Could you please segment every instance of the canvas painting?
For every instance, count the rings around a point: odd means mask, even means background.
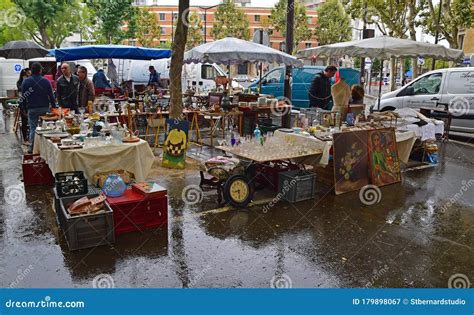
[[[185,168],[186,156],[186,152],[188,139],[189,121],[183,121],[168,119],[167,123],[169,127],[169,131],[166,139],[164,144],[162,166],[168,168],[183,169]]]
[[[378,186],[382,186],[400,182],[401,180],[400,166],[394,129],[392,128],[388,128],[386,129],[382,129],[371,131],[369,131],[368,145],[369,155],[369,167],[371,183]]]
[[[333,147],[335,182],[335,193],[339,194],[348,192],[358,190],[369,183],[368,164],[368,154],[367,147],[368,131],[362,129],[361,131],[337,133],[333,135],[334,142]]]

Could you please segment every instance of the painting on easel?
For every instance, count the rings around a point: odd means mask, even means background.
[[[368,145],[369,157],[369,168],[371,183],[378,186],[382,186],[396,183],[401,181],[400,164],[396,143],[395,132],[393,128],[387,128],[385,129],[381,129],[369,131]]]
[[[164,144],[162,166],[168,168],[184,169],[186,160],[186,152],[188,139],[189,121],[181,121],[172,119],[168,119],[167,123],[169,127],[169,131],[166,140]]]
[[[359,131],[336,133],[333,135],[334,143],[333,147],[334,151],[334,165],[335,185],[334,189],[336,194],[340,194],[352,191],[358,190],[369,183],[369,178],[367,170],[368,166],[367,145],[368,131],[364,130]]]

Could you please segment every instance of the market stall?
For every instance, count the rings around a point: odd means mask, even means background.
[[[33,154],[38,154],[45,160],[53,174],[61,172],[79,171],[83,171],[90,183],[94,183],[93,178],[97,173],[110,171],[119,169],[127,171],[131,173],[137,181],[144,181],[151,169],[155,157],[147,142],[141,140],[131,143],[122,143],[119,141],[107,141],[102,137],[85,140],[85,144],[74,146],[75,145],[62,146],[61,143],[53,143],[54,137],[60,137],[63,144],[70,138],[67,134],[52,132],[48,133],[36,134],[35,139]]]

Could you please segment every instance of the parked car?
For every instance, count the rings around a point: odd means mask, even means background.
[[[457,132],[474,134],[474,67],[463,67],[461,68],[453,68],[441,69],[429,72],[419,77],[402,87],[392,92],[384,94],[381,98],[379,107],[377,102],[373,109],[379,111],[394,110],[398,108],[408,107],[418,109],[421,107],[435,107],[438,105],[448,104],[454,115],[450,129]]]
[[[292,75],[292,104],[297,107],[304,108],[309,107],[309,98],[308,94],[313,80],[316,75],[324,70],[325,66],[306,66],[306,65],[301,68],[293,68]],[[278,97],[283,97],[284,91],[284,79],[285,67],[278,67],[269,71],[262,79],[262,88],[261,93],[268,94]],[[351,86],[360,83],[360,71],[348,68],[340,68],[336,75],[336,79],[341,76],[345,78],[347,83]],[[253,91],[258,91],[259,79],[248,87]]]

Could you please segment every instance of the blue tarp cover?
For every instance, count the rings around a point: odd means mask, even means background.
[[[52,53],[55,57],[57,61],[68,61],[86,59],[104,59],[111,58],[124,59],[147,60],[167,58],[171,57],[171,50],[167,49],[146,48],[133,46],[119,45],[91,45],[87,46],[83,46],[54,49]]]

